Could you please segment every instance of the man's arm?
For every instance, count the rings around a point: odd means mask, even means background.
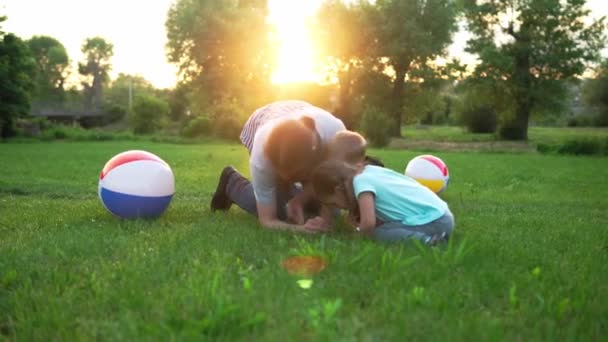
[[[293,221],[299,224],[304,224],[305,220],[304,213],[304,204],[313,199],[314,197],[314,192],[312,189],[312,185],[308,182],[302,182],[302,191],[297,193],[287,204],[287,210],[288,218]]]
[[[255,196],[259,223],[265,228],[306,232],[311,233],[325,230],[325,226],[314,220],[310,220],[306,222],[302,221],[297,224],[292,224],[279,220],[277,212],[276,197],[276,188],[274,182],[274,176],[257,168],[252,164],[252,182]]]
[[[314,233],[323,232],[328,230],[326,225],[322,222],[313,219],[309,220],[304,224],[300,225],[287,223],[278,219],[276,211],[276,205],[272,204],[273,205],[262,204],[258,202],[257,207],[259,222],[263,227],[271,229],[298,231],[296,232]]]
[[[258,201],[256,202],[259,222],[261,225],[267,228],[283,229],[292,230],[297,230],[299,227],[299,225],[295,225],[279,220],[277,214],[276,205],[274,202],[269,204],[263,204]]]

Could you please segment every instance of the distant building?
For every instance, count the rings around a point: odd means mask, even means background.
[[[99,110],[91,111],[71,109],[49,108],[37,108],[32,110],[31,115],[33,117],[43,117],[55,122],[68,123],[72,124],[78,122],[83,118],[98,117],[102,116],[104,114]]]

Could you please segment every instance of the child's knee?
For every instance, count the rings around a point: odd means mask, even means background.
[[[455,223],[453,215],[449,211],[448,213],[444,215],[443,220],[441,227],[443,232],[448,233],[446,234],[451,235],[454,229],[455,225]]]

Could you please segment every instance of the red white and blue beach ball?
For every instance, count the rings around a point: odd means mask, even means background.
[[[107,162],[101,172],[98,190],[99,196],[105,208],[113,214],[122,218],[152,218],[160,216],[167,208],[174,194],[174,175],[169,165],[159,157],[149,152],[137,150],[131,150],[116,155]]]

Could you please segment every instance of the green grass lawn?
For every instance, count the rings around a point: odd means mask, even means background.
[[[405,140],[426,140],[452,142],[486,142],[496,140],[494,134],[468,133],[463,127],[451,126],[410,126],[402,127],[402,134]],[[580,127],[530,127],[528,132],[530,143],[543,143],[548,144],[561,142],[571,139],[594,138],[608,138],[608,128]]]
[[[437,153],[450,167],[451,183],[443,196],[456,216],[457,226],[449,245],[425,249],[414,244],[384,245],[361,239],[344,230],[322,236],[308,236],[259,229],[254,219],[233,208],[229,213],[209,213],[208,203],[221,168],[229,163],[247,172],[247,154],[239,145],[218,144],[178,145],[130,141],[124,142],[32,143],[0,144],[0,340],[252,340],[269,341],[300,340],[395,340],[602,340],[608,330],[608,159],[527,154]],[[156,221],[120,221],[105,211],[96,195],[100,170],[111,156],[128,149],[144,149],[159,155],[172,166],[176,179],[176,195],[167,212]],[[280,265],[284,259],[295,254],[324,256],[329,266],[314,277],[312,287],[304,290]],[[405,150],[372,151],[400,172],[416,152]]]

